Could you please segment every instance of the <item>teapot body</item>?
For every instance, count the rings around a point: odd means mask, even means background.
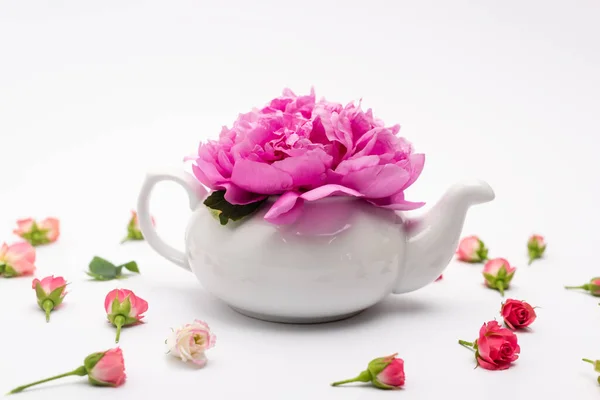
[[[185,237],[187,263],[204,288],[240,313],[256,318],[277,322],[306,323],[322,322],[341,319],[355,314],[377,303],[391,292],[401,272],[406,249],[406,242],[401,217],[393,211],[375,207],[361,200],[347,197],[334,197],[304,204],[301,216],[291,225],[274,225],[263,219],[269,204],[242,220],[222,225],[206,206],[197,207],[190,218]]]

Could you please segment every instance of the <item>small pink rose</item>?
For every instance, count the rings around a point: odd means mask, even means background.
[[[67,293],[65,290],[67,284],[63,277],[47,276],[40,281],[37,278],[32,281],[32,288],[36,290],[37,301],[40,308],[46,312],[46,321],[49,322],[50,316],[50,312],[56,308],[62,303],[63,299]]]
[[[535,320],[537,316],[533,307],[529,304],[527,302],[513,299],[507,299],[505,303],[502,304],[500,312],[504,320],[505,325],[510,329],[515,330],[525,328],[532,324]]]
[[[127,236],[121,240],[121,244],[128,241],[138,241],[145,240],[139,226],[138,217],[136,211],[132,210],[131,213],[131,217],[128,223],[127,230]],[[155,221],[154,217],[151,217],[152,224],[155,225]]]
[[[34,264],[36,257],[36,252],[33,246],[27,242],[20,242],[9,245],[5,243],[0,247],[0,275],[7,277],[12,277],[30,275],[34,272],[36,268]]]
[[[498,290],[504,297],[504,290],[509,288],[511,282],[515,272],[516,272],[516,268],[511,266],[507,260],[502,258],[496,258],[488,261],[485,265],[483,271],[486,286],[492,289]]]
[[[539,235],[532,235],[529,239],[527,243],[528,252],[529,258],[529,265],[536,259],[542,258],[546,248],[546,243],[543,236]]]
[[[600,277],[595,277],[590,280],[589,283],[584,284],[580,286],[565,286],[566,289],[580,289],[588,291],[591,295],[596,296],[600,296]]]
[[[492,370],[504,370],[509,368],[511,364],[519,358],[520,348],[517,337],[513,332],[500,326],[497,321],[490,321],[482,325],[479,334],[479,338],[473,342],[468,342],[463,340],[459,340],[459,344],[471,349],[475,350],[475,357],[478,365],[485,369]]]
[[[216,337],[211,331],[207,323],[199,320],[194,320],[191,324],[187,324],[173,331],[166,341],[168,353],[179,358],[184,362],[190,361],[200,367],[202,367],[207,363],[207,359],[205,355],[205,351],[213,347],[216,342]]]
[[[109,322],[117,328],[116,341],[118,344],[122,327],[141,323],[144,316],[143,313],[148,310],[148,303],[143,299],[135,295],[132,291],[125,289],[115,289],[108,293],[105,299],[105,308]]]
[[[125,383],[126,378],[124,362],[122,352],[120,348],[115,348],[107,351],[93,353],[87,356],[81,366],[72,371],[41,380],[28,384],[20,386],[10,391],[8,394],[12,394],[20,392],[28,388],[39,384],[69,376],[88,376],[88,382],[95,386],[101,386],[118,387]]]
[[[378,389],[400,389],[405,383],[404,361],[397,357],[397,352],[389,356],[377,358],[371,361],[368,365],[367,369],[361,372],[357,377],[332,383],[332,386],[337,386],[353,382],[369,382]]]
[[[36,221],[31,218],[17,220],[17,228],[12,232],[27,241],[32,245],[35,246],[47,244],[55,242],[58,238],[60,234],[60,224],[58,219],[54,218],[47,218],[41,221]]]
[[[471,263],[478,263],[482,262],[486,260],[488,255],[488,250],[485,246],[483,242],[476,236],[469,236],[462,239],[459,244],[456,254],[459,261]]]

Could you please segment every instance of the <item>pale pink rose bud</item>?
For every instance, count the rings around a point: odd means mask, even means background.
[[[125,383],[126,378],[124,362],[122,352],[120,348],[115,348],[105,351],[91,354],[85,358],[83,365],[77,368],[72,371],[41,380],[28,384],[20,386],[10,391],[8,394],[12,394],[20,392],[32,386],[69,376],[88,376],[88,382],[93,385],[98,386],[118,387]]]
[[[504,290],[509,288],[510,283],[516,271],[516,268],[511,266],[507,260],[502,258],[496,258],[488,261],[485,265],[483,271],[483,275],[485,279],[485,283],[487,287],[500,291],[501,295],[504,296]]]
[[[27,242],[19,242],[10,245],[10,246],[5,243],[0,247],[0,275],[8,278],[12,277],[30,275],[34,272],[36,268],[34,264],[36,259],[36,253],[34,247]]]
[[[37,301],[40,308],[46,312],[46,321],[49,322],[50,316],[50,312],[56,308],[62,303],[63,299],[67,293],[65,290],[67,284],[63,277],[47,276],[40,281],[37,278],[32,281],[32,288],[36,290]]]
[[[35,246],[47,244],[55,242],[58,238],[60,234],[60,224],[58,219],[54,218],[47,218],[41,221],[36,221],[31,218],[17,220],[17,228],[12,232],[27,241],[32,245]]]
[[[600,295],[600,277],[596,277],[591,279],[590,279],[589,283],[584,284],[580,286],[565,286],[566,289],[581,289],[587,291],[593,296],[599,297]]]
[[[483,242],[476,236],[469,236],[462,239],[459,244],[456,254],[459,261],[467,262],[472,263],[479,263],[487,260],[488,250],[485,246]]]
[[[105,308],[108,320],[117,328],[116,338],[115,342],[118,343],[120,338],[121,328],[125,326],[140,324],[144,315],[142,314],[148,310],[148,303],[143,299],[135,295],[132,291],[125,289],[114,289],[105,296]]]
[[[546,244],[543,236],[537,235],[532,235],[529,239],[527,243],[528,252],[529,258],[529,265],[536,259],[542,258],[546,248]]]
[[[128,223],[127,230],[127,236],[121,240],[121,244],[128,241],[139,241],[144,240],[143,234],[140,229],[137,215],[136,211],[132,210],[131,213],[131,217]],[[155,225],[155,221],[154,217],[151,217],[152,224]]]
[[[405,383],[404,362],[401,358],[396,358],[397,352],[389,356],[377,358],[371,361],[368,365],[367,369],[361,372],[357,377],[332,383],[332,386],[336,386],[353,382],[369,382],[374,386],[380,389],[400,389]]]
[[[206,364],[207,360],[205,355],[205,351],[213,347],[216,342],[216,337],[211,331],[209,327],[205,322],[198,320],[194,320],[191,324],[187,324],[180,328],[173,330],[172,334],[168,337],[165,343],[168,349],[168,353],[179,358],[184,362],[190,361],[198,366],[202,367]]]

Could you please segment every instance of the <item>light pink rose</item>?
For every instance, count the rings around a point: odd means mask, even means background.
[[[117,347],[104,352],[101,358],[88,371],[88,378],[90,382],[96,385],[105,386],[118,387],[125,383],[126,378],[123,354],[121,349]],[[86,361],[86,367],[88,364]]]
[[[30,275],[36,270],[35,264],[36,255],[35,248],[27,242],[19,242],[10,245],[10,246],[5,243],[0,247],[0,275],[7,277],[13,277],[17,276]]]
[[[42,289],[47,296],[56,289],[61,287],[66,288],[66,280],[62,277],[56,277],[52,276],[48,276],[44,278],[40,281],[39,279],[35,278],[32,282],[32,287],[34,290],[39,282]],[[60,297],[64,297],[67,293],[63,290]]]
[[[143,322],[144,314],[148,309],[148,302],[140,297],[136,296],[132,291],[125,289],[115,289],[106,294],[104,306],[107,314],[107,320],[117,328],[115,343],[119,343],[121,330],[123,326],[136,325]]]
[[[488,251],[483,242],[476,236],[469,236],[462,239],[459,244],[456,254],[459,261],[467,262],[472,263],[478,263],[487,260]]]
[[[291,223],[296,219],[304,202],[318,200],[328,196],[352,196],[361,198],[377,206],[397,210],[413,210],[425,204],[406,201],[403,193],[420,176],[425,158],[423,154],[414,154],[412,145],[398,134],[400,126],[385,127],[384,123],[374,117],[371,110],[364,111],[353,103],[344,106],[324,100],[315,101],[314,92],[306,96],[297,96],[287,88],[281,97],[274,99],[265,107],[240,115],[231,128],[223,127],[218,141],[209,141],[200,145],[197,156],[186,158],[193,161],[192,169],[197,179],[212,190],[225,190],[225,199],[232,204],[247,204],[261,200],[270,195],[282,195],[271,207],[265,216],[266,220],[276,224]]]
[[[15,234],[24,239],[34,246],[52,243],[56,241],[60,234],[60,223],[58,219],[54,218],[47,218],[41,221],[36,221],[30,217],[26,219],[21,219],[17,221],[17,228],[12,232]]]
[[[32,281],[32,287],[36,292],[37,301],[40,308],[46,312],[46,321],[49,322],[50,316],[50,312],[59,306],[62,302],[67,293],[66,288],[67,283],[63,277],[47,276],[40,281],[37,278]]]
[[[209,327],[205,322],[198,320],[194,320],[193,323],[184,325],[184,326],[173,331],[166,341],[169,354],[179,358],[185,362],[190,361],[203,368],[207,361],[205,351],[213,347],[216,342],[216,337],[211,331]]]
[[[485,285],[490,288],[500,291],[501,294],[504,295],[504,290],[509,288],[511,282],[516,271],[515,267],[511,266],[507,260],[503,258],[497,258],[490,260],[486,263],[482,272],[485,280]]]

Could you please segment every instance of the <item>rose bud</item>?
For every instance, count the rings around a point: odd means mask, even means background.
[[[127,236],[121,240],[121,243],[124,243],[128,241],[138,241],[145,240],[139,226],[138,219],[136,211],[131,210],[132,215],[129,221],[127,228]],[[151,216],[152,224],[155,225],[155,220]]]
[[[376,358],[369,363],[367,369],[361,372],[357,377],[332,383],[332,386],[336,386],[353,382],[371,382],[372,385],[380,389],[400,389],[405,383],[404,362],[401,358],[396,358],[397,352],[387,357]]]
[[[508,299],[505,303],[502,304],[500,312],[504,320],[505,325],[509,328],[513,330],[525,328],[532,324],[537,317],[534,308],[526,302],[512,299]]]
[[[67,292],[65,290],[67,284],[63,277],[48,276],[41,280],[35,279],[32,282],[32,288],[36,290],[37,301],[40,308],[45,311],[46,317],[46,322],[49,322],[50,316],[50,312],[61,304]]]
[[[591,279],[590,282],[580,286],[565,286],[566,289],[582,289],[590,292],[591,295],[596,296],[600,296],[600,277],[596,277]]]
[[[115,326],[117,330],[115,342],[118,344],[122,327],[126,326],[139,324],[144,316],[142,314],[148,310],[148,303],[143,299],[135,295],[132,291],[124,289],[115,289],[108,293],[105,299],[105,308],[109,322]]]
[[[516,361],[520,352],[520,348],[517,337],[513,332],[500,326],[497,321],[490,321],[482,325],[479,334],[479,338],[473,342],[468,342],[460,339],[458,343],[475,351],[475,357],[478,365],[485,369],[492,370],[501,370],[508,369],[512,362]]]
[[[205,355],[205,351],[213,347],[216,341],[216,337],[211,331],[209,327],[205,322],[198,320],[194,320],[191,324],[187,324],[173,331],[169,337],[165,342],[167,346],[169,354],[179,358],[184,362],[190,361],[202,368],[207,363],[207,359]]]
[[[88,382],[93,385],[98,386],[105,386],[116,387],[120,386],[125,382],[126,378],[123,355],[120,348],[116,348],[106,351],[91,354],[85,358],[83,365],[70,372],[58,375],[18,387],[7,393],[12,394],[20,392],[29,387],[39,384],[69,376],[88,376]]]
[[[34,264],[36,257],[36,253],[34,247],[27,242],[20,242],[9,245],[5,243],[0,248],[0,275],[7,277],[13,277],[33,274],[36,268]]]
[[[17,228],[12,232],[21,237],[34,246],[42,245],[52,243],[58,239],[60,232],[59,220],[55,218],[47,218],[39,222],[31,218],[26,219],[17,220]]]
[[[592,361],[591,359],[583,358],[582,361],[592,364],[594,366],[594,370],[599,373],[600,373],[600,360],[598,360]],[[600,377],[599,380],[600,382]]]
[[[479,263],[487,260],[488,250],[485,246],[483,242],[476,236],[469,236],[462,239],[459,244],[456,254],[459,261],[471,263]]]
[[[517,268],[510,266],[508,261],[502,258],[496,258],[488,261],[485,265],[483,271],[483,275],[485,279],[485,283],[487,287],[500,291],[501,295],[504,296],[504,290],[509,288],[510,283]]]
[[[543,236],[537,235],[532,235],[529,239],[527,243],[528,254],[529,256],[529,260],[528,264],[530,265],[536,259],[542,258],[544,252],[546,248],[546,244]]]

